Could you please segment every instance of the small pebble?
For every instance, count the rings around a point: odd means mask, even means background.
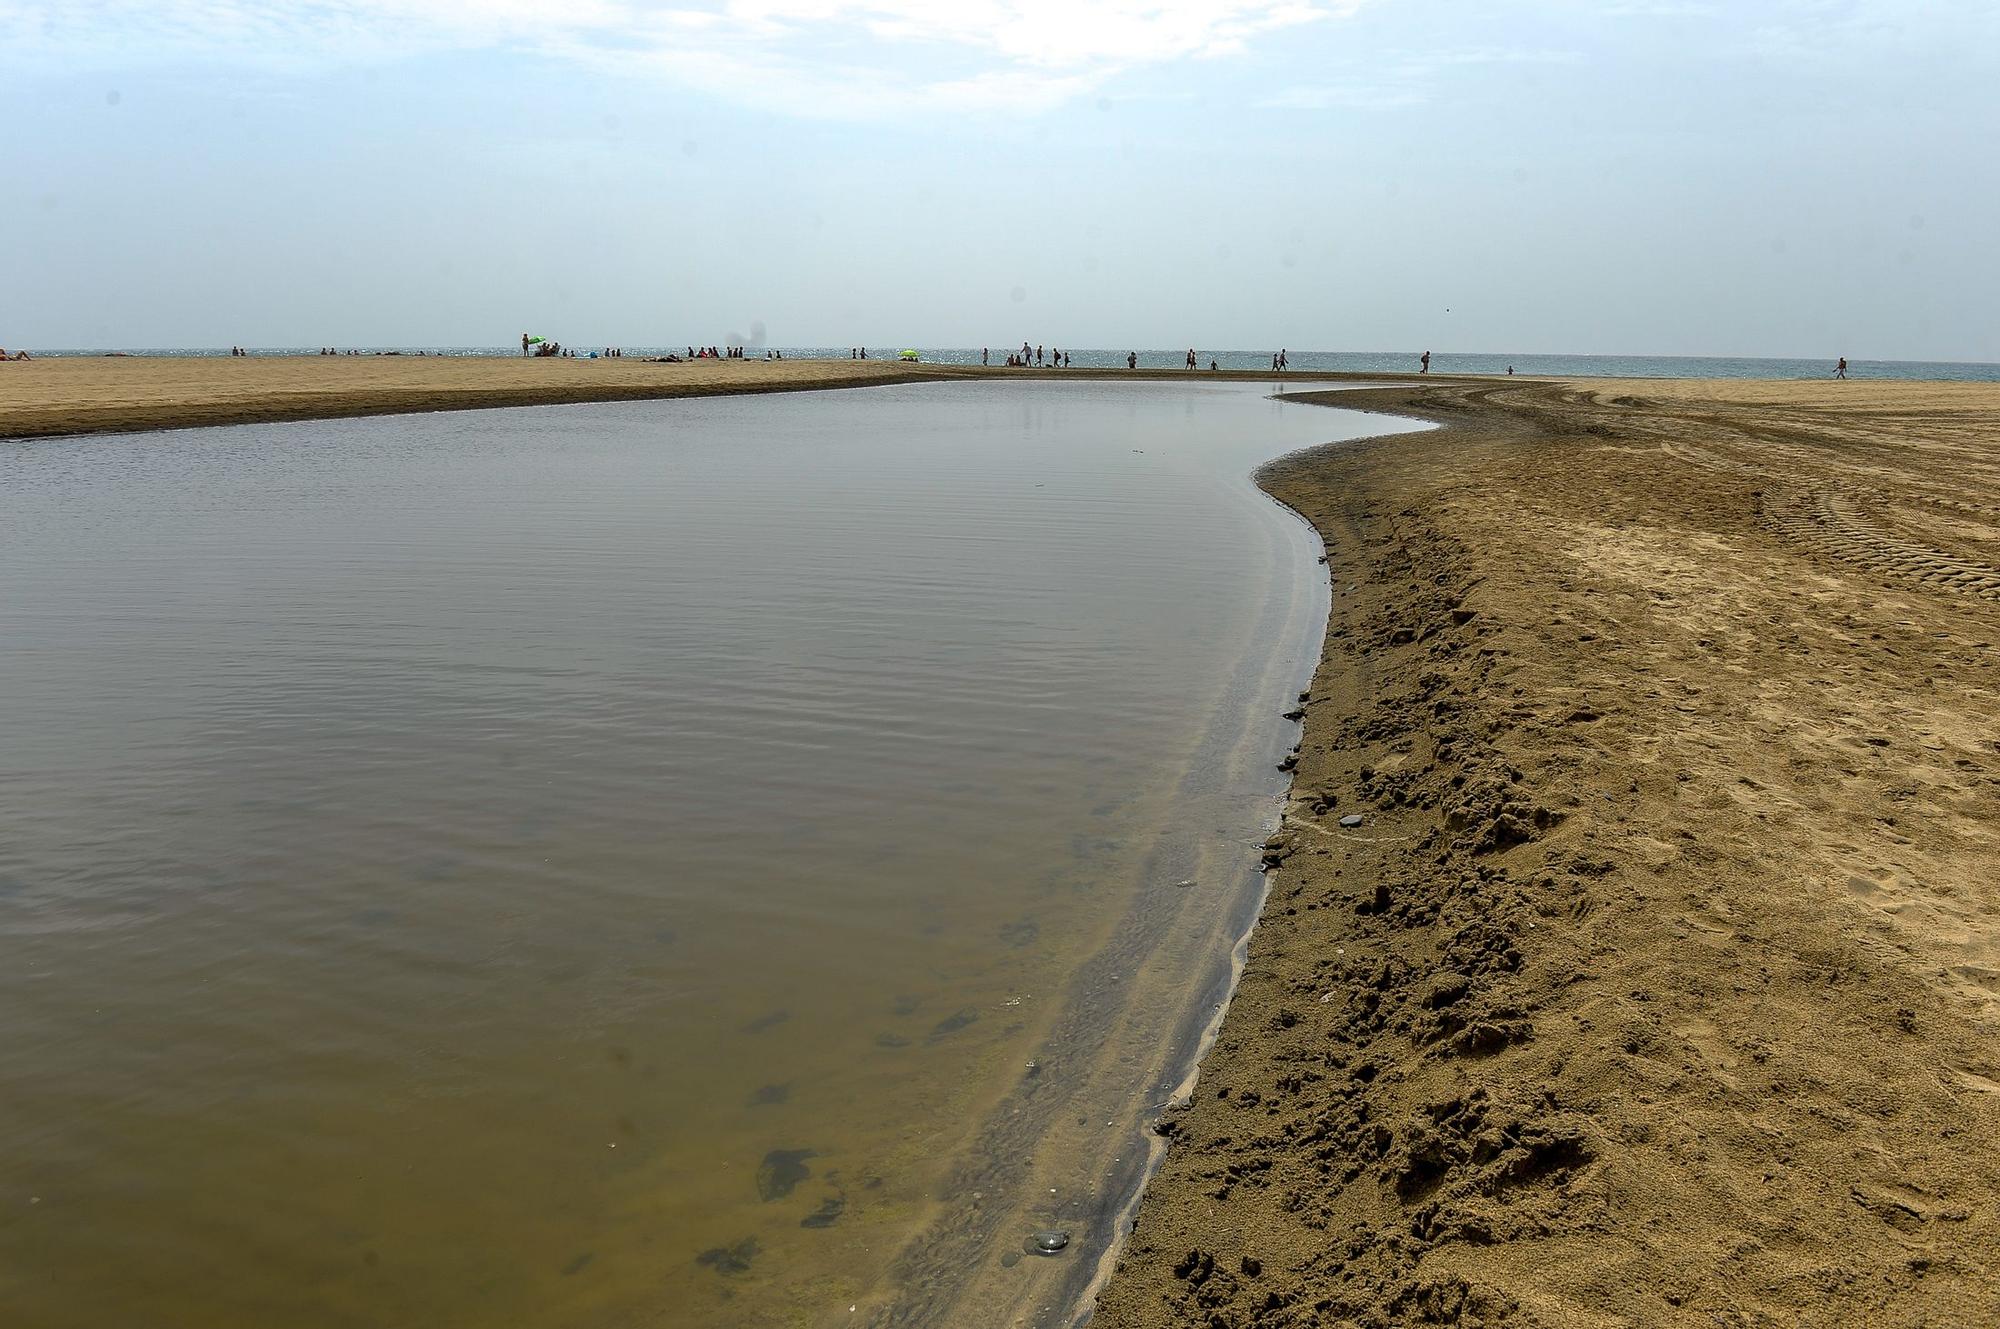
[[[1351,829],[1360,827],[1363,823],[1363,817],[1358,814],[1349,814],[1339,818],[1339,827]]]
[[[1042,1231],[1034,1234],[1033,1242],[1036,1250],[1041,1253],[1053,1255],[1063,1250],[1069,1243],[1070,1238],[1068,1232],[1058,1231]]]

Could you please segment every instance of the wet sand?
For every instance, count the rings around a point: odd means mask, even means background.
[[[1594,382],[1430,385],[1328,395],[1329,402],[1428,417],[1444,430],[1299,454],[1268,467],[1262,483],[1324,533],[1337,588],[1286,823],[1266,855],[1280,861],[1240,988],[1190,1104],[1158,1124],[1171,1143],[1095,1325],[1891,1325],[2000,1323],[2000,883],[1995,880],[2000,715],[2000,387],[1968,383]]]

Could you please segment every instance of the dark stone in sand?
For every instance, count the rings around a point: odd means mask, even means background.
[[[910,1046],[910,1040],[906,1037],[890,1032],[886,1032],[877,1035],[875,1042],[878,1047],[889,1048],[903,1048]]]
[[[758,1034],[783,1023],[790,1018],[789,1010],[779,1010],[754,1019],[740,1027],[741,1032],[747,1034]]]
[[[750,1106],[776,1105],[789,1101],[791,1087],[790,1082],[763,1085],[755,1090],[749,1100]]]
[[[1020,1262],[1021,1252],[1009,1251],[1002,1256],[1000,1262],[1003,1268],[1012,1268]]]
[[[754,1258],[760,1251],[760,1245],[754,1237],[747,1237],[731,1246],[710,1248],[696,1256],[696,1264],[712,1267],[720,1274],[731,1275],[743,1273],[749,1269]]]
[[[1246,1255],[1242,1259],[1240,1268],[1243,1274],[1252,1277],[1260,1276],[1262,1267],[1261,1262],[1254,1257]]]
[[[757,1170],[756,1184],[759,1197],[767,1202],[779,1199],[790,1194],[798,1184],[810,1176],[810,1171],[804,1161],[817,1156],[815,1151],[808,1149],[774,1150],[767,1154]]]
[[[1039,1254],[1054,1255],[1066,1248],[1070,1240],[1069,1233],[1062,1231],[1049,1230],[1035,1233],[1032,1239],[1034,1251]]]
[[[1358,828],[1363,824],[1363,817],[1358,814],[1348,814],[1340,818],[1338,825],[1349,829]]]
[[[931,1031],[929,1037],[933,1041],[944,1038],[965,1028],[978,1020],[979,1016],[977,1011],[971,1008],[965,1008],[937,1023]]]
[[[827,1197],[815,1212],[800,1221],[801,1228],[817,1229],[831,1227],[844,1212],[845,1204],[844,1194]]]

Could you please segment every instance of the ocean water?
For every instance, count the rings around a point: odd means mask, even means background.
[[[1517,374],[1576,377],[1812,379],[1831,376],[1835,358],[1664,357],[1436,351],[1433,355],[1432,373],[1505,375],[1511,366]],[[1288,350],[1289,372],[1415,373],[1421,351],[1343,352]],[[1878,361],[1850,359],[1850,377],[1869,379],[2000,381],[2000,364],[1961,362]],[[1214,350],[1196,347],[1199,366],[1205,369],[1213,359],[1221,369],[1268,370],[1276,348],[1261,350]],[[518,347],[382,346],[355,348],[370,353],[493,356],[518,355]],[[1076,368],[1124,368],[1128,349],[1067,349]],[[980,364],[982,348],[915,348],[928,363]],[[1142,368],[1181,368],[1187,349],[1136,349]],[[785,358],[847,358],[852,347],[784,347]],[[227,354],[227,348],[171,349],[125,349],[131,354],[204,357]],[[624,346],[627,356],[686,353],[686,345],[659,347]],[[251,348],[256,356],[312,354],[318,348]],[[106,350],[56,350],[38,353],[54,356],[103,355]],[[871,358],[893,357],[903,347],[868,347]],[[1003,366],[1009,347],[992,347],[992,363]],[[764,349],[747,353],[761,359]]]
[[[1327,593],[1313,533],[1251,486],[1255,465],[1294,448],[1385,430],[1383,419],[1270,400],[1262,384],[928,383],[880,390],[485,411],[0,443],[0,827],[0,999],[9,1034],[0,1047],[0,1307],[35,1329],[464,1326],[1059,1324],[1087,1288],[1150,1159],[1146,1126],[1179,1082],[1227,987],[1230,951],[1262,899],[1256,849],[1278,807],[1288,708],[1315,660]],[[1058,1258],[1026,1249],[1041,1228],[1073,1234]]]

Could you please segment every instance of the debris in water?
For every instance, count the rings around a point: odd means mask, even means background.
[[[814,1213],[801,1220],[800,1225],[803,1228],[815,1229],[831,1227],[845,1210],[845,1194],[836,1194],[825,1199]]]
[[[748,1237],[729,1247],[715,1247],[703,1252],[696,1257],[696,1264],[713,1267],[719,1274],[730,1275],[746,1272],[750,1268],[751,1262],[761,1249],[755,1237]]]
[[[756,1186],[760,1198],[768,1203],[788,1195],[811,1174],[804,1161],[817,1156],[815,1151],[809,1149],[769,1151],[756,1172]]]

